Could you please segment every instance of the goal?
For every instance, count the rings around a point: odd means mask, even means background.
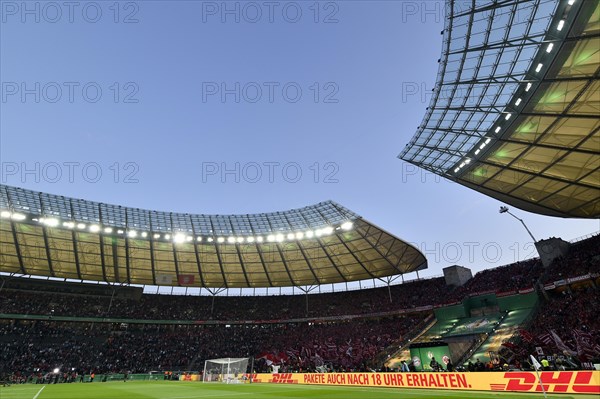
[[[249,358],[223,358],[219,359],[213,359],[205,361],[203,376],[202,381],[207,382],[240,383],[243,383],[247,377],[246,373],[249,361]]]

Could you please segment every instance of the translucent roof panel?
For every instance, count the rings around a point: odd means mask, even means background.
[[[548,0],[533,0],[525,2],[476,1],[474,7],[454,7],[454,2],[448,2],[443,49],[434,96],[418,131],[398,157],[406,161],[526,210],[549,215],[568,217],[600,217],[599,165],[600,149],[598,126],[600,119],[600,85],[598,71],[600,66],[599,3],[588,1]]]
[[[270,234],[294,232],[298,230],[320,228],[359,218],[359,216],[342,206],[331,201],[327,201],[297,209],[285,211],[255,214],[231,215],[211,215],[153,211],[95,202],[38,192],[0,184],[0,206],[4,209],[9,209],[33,215],[57,217],[75,222],[95,222],[106,226],[155,232],[180,232],[207,236]]]

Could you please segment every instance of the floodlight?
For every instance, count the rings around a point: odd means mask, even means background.
[[[343,230],[348,230],[352,229],[353,225],[353,223],[349,221],[344,223],[341,226]]]
[[[10,218],[11,214],[9,211],[1,211],[0,213],[0,217],[5,218]]]
[[[182,233],[178,233],[173,236],[173,241],[176,243],[181,243],[185,241],[185,235]]]
[[[135,238],[137,236],[137,232],[134,230],[129,230],[128,233],[128,237],[133,238]]]
[[[217,240],[217,242],[222,243],[226,240],[225,239],[224,237],[218,237]]]
[[[11,216],[12,219],[15,220],[20,221],[26,219],[26,216],[24,214],[18,213],[13,213]]]
[[[78,229],[85,229],[86,225],[83,223],[78,223],[77,226]]]
[[[98,225],[90,225],[89,230],[94,233],[98,232],[100,230],[100,226]]]

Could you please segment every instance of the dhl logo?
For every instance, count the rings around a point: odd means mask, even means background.
[[[273,374],[273,378],[268,382],[272,383],[291,384],[297,384],[298,382],[299,381],[293,379],[292,377],[292,373],[280,373],[278,374]]]
[[[532,372],[506,372],[503,377],[509,380],[507,384],[490,384],[491,390],[500,391],[506,391],[529,392],[529,391],[542,392],[542,386],[546,392],[562,392],[585,393],[600,393],[600,385],[595,385],[591,384],[593,373],[592,371],[580,371],[578,372],[566,371],[560,372],[542,372],[540,376],[541,384],[538,381],[536,374]]]

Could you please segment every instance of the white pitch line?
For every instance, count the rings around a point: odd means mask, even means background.
[[[33,399],[37,399],[38,397],[41,393],[45,387],[45,384],[36,394],[33,398]]]

